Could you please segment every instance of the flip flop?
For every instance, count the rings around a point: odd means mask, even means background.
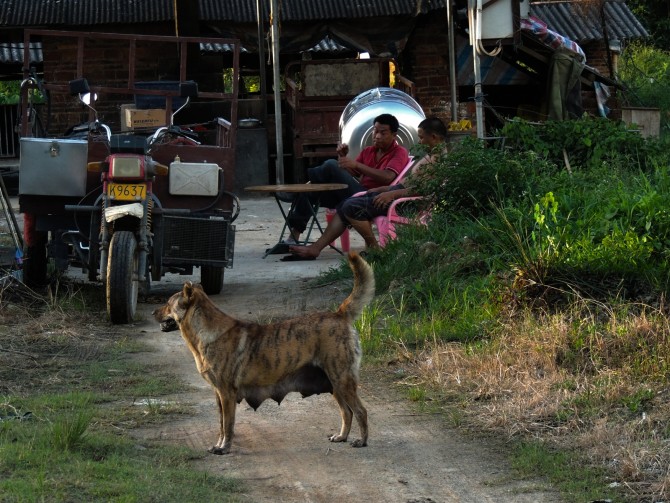
[[[266,253],[269,254],[282,254],[289,253],[289,246],[291,245],[284,243],[278,243],[271,248],[266,249]]]
[[[305,257],[298,255],[294,254],[290,254],[292,255],[287,255],[281,258],[280,261],[286,262],[297,261],[309,261],[314,260],[317,258],[315,257]]]

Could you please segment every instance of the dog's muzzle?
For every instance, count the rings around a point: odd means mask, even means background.
[[[172,318],[168,318],[160,322],[160,328],[162,332],[169,332],[174,331],[179,329],[177,322]]]

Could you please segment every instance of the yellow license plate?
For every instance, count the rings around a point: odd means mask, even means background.
[[[114,200],[133,201],[138,201],[146,199],[146,184],[135,184],[113,183],[108,183],[107,188],[107,192],[109,197]]]

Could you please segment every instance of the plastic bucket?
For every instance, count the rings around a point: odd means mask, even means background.
[[[398,143],[408,149],[418,142],[418,125],[426,117],[420,106],[411,96],[397,89],[385,87],[377,87],[364,92],[353,98],[345,108],[340,118],[339,128],[341,141],[349,146],[349,157],[355,158],[364,147],[372,145],[372,135],[374,118],[384,113],[390,113],[398,119],[400,125],[397,136]]]

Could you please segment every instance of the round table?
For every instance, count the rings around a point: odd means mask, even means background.
[[[258,192],[275,193],[279,192],[294,193],[303,193],[338,190],[347,188],[347,184],[337,183],[321,183],[319,184],[306,183],[302,184],[287,184],[265,185],[261,185],[246,187],[244,190],[252,192]]]

